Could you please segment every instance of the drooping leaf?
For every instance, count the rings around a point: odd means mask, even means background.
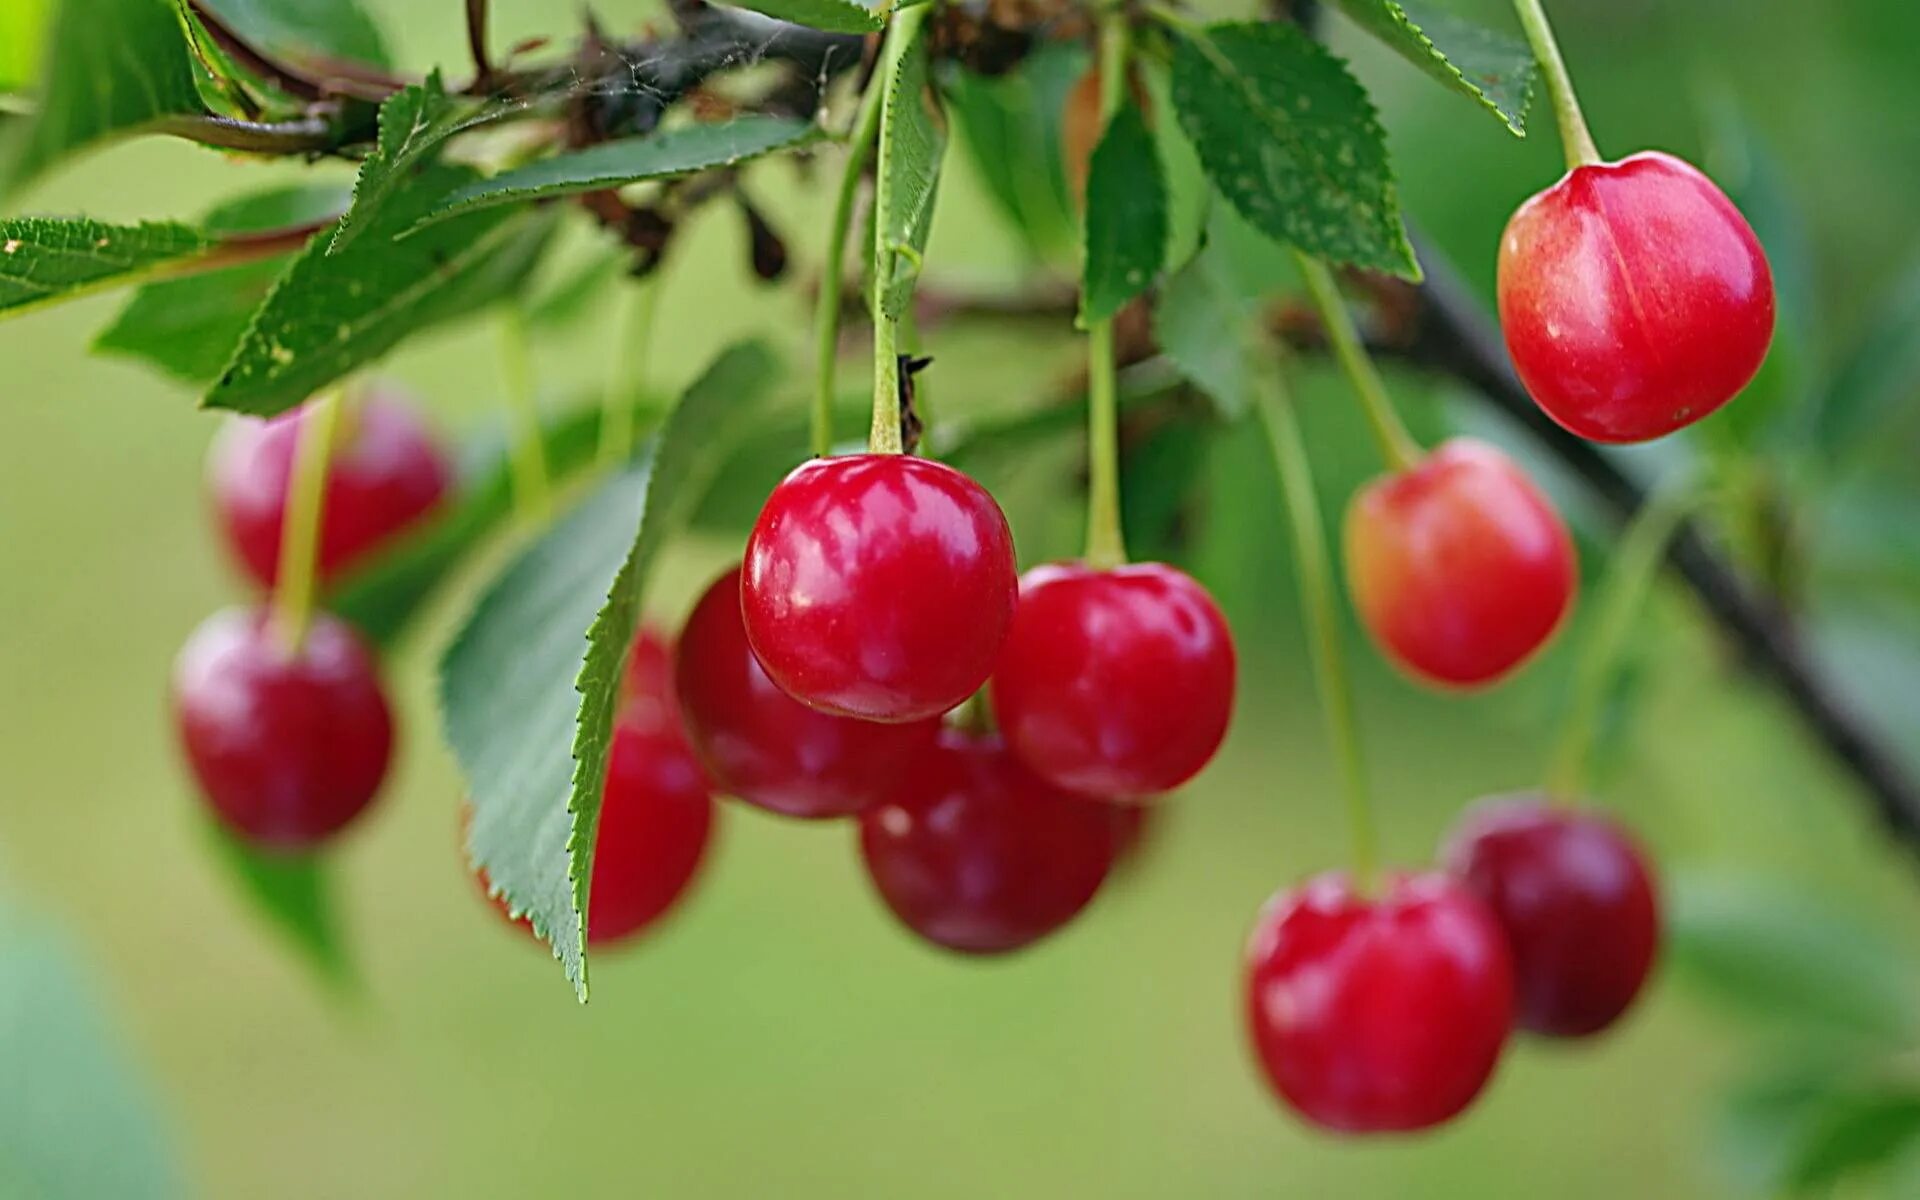
[[[7,188],[17,189],[68,155],[108,137],[137,130],[167,117],[204,111],[182,27],[171,0],[63,0],[53,22],[53,36],[42,66],[45,83],[39,109],[24,143],[5,176]]]
[[[378,25],[356,0],[203,0],[209,10],[256,45],[294,64],[329,58],[385,66],[392,61]]]
[[[519,557],[488,589],[441,661],[441,706],[446,734],[469,784],[474,813],[469,839],[470,856],[509,903],[548,942],[583,1001],[588,991],[584,935],[593,846],[618,682],[636,623],[645,577],[662,544],[683,526],[777,373],[776,361],[765,347],[750,345],[729,351],[689,390],[639,464],[611,480]]]
[[[128,285],[153,276],[210,250],[214,241],[199,230],[175,223],[154,223],[135,226],[113,226],[86,219],[17,218],[0,220],[0,316],[10,316],[112,287]]]
[[[1150,286],[1164,261],[1168,237],[1168,194],[1156,145],[1137,106],[1128,101],[1115,113],[1093,154],[1088,176],[1082,315],[1088,321],[1105,320]]]
[[[331,890],[328,864],[315,853],[293,856],[263,854],[216,827],[209,828],[209,837],[213,851],[244,896],[317,972],[323,982],[337,989],[354,984],[353,970]]]
[[[1288,255],[1231,211],[1221,208],[1209,220],[1205,244],[1195,257],[1161,287],[1154,304],[1154,330],[1157,343],[1181,374],[1210,398],[1222,416],[1231,420],[1246,412],[1252,401],[1257,355],[1271,353],[1260,325],[1263,301],[1291,278]]]
[[[50,10],[50,0],[11,0],[0,7],[0,93],[25,90],[38,81],[41,56],[45,45],[47,20]]]
[[[421,218],[417,225],[425,227],[469,213],[508,204],[620,187],[644,181],[670,178],[712,168],[732,165],[775,151],[796,148],[820,137],[820,129],[810,122],[780,117],[749,116],[730,121],[700,124],[607,143],[541,161],[465,185],[451,192]]]
[[[1526,117],[1538,65],[1525,40],[1471,23],[1421,0],[1333,0],[1334,5],[1396,52],[1447,87],[1480,103],[1517,136],[1524,136]]]
[[[1887,434],[1904,423],[1909,429],[1920,422],[1920,264],[1916,264],[1879,303],[1866,336],[1840,363],[1819,407],[1815,440],[1830,462],[1843,467],[1875,446],[1885,447],[1893,441]]]
[[[885,93],[873,210],[877,237],[877,270],[884,283],[878,298],[885,316],[898,320],[910,303],[931,225],[947,136],[944,114],[940,112],[929,89],[929,62],[924,25],[916,22],[896,58]]]
[[[733,0],[737,5],[774,18],[830,32],[847,33],[868,33],[880,30],[885,22],[879,11],[853,0]]]
[[[441,74],[435,70],[423,84],[409,86],[386,100],[378,115],[378,132],[374,150],[362,165],[356,181],[353,202],[330,241],[329,254],[338,254],[379,218],[382,206],[447,140],[467,127],[472,114],[447,95]]]
[[[1085,71],[1086,55],[1078,46],[1050,45],[1041,48],[1007,75],[990,78],[955,68],[943,78],[943,92],[959,125],[960,139],[991,198],[1009,226],[1025,240],[1038,258],[1062,255],[1070,248],[1073,222],[1062,165],[1061,131],[1064,104],[1074,81]]]
[[[1319,257],[1417,279],[1420,272],[1403,224],[1382,130],[1367,94],[1340,61],[1298,29],[1286,23],[1224,23],[1174,36],[1172,87],[1175,109],[1215,187],[1256,229]]]
[[[1139,66],[1152,113],[1156,114],[1152,127],[1168,197],[1168,227],[1167,250],[1163,271],[1170,273],[1179,271],[1199,252],[1213,205],[1213,192],[1198,155],[1173,114],[1171,83],[1165,64],[1150,61]]]
[[[320,236],[284,272],[250,326],[233,359],[204,398],[205,406],[265,416],[287,410],[346,374],[372,362],[420,330],[477,310],[510,294],[537,264],[554,228],[546,213],[479,212],[441,225],[426,234],[397,242],[391,239],[448,190],[474,178],[467,168],[436,165],[413,176],[380,211],[364,238],[338,254],[328,254],[328,238]]]
[[[231,268],[147,284],[139,289],[111,326],[96,338],[94,350],[143,360],[184,382],[202,387],[216,378],[232,357],[253,316],[285,268],[289,254],[246,263]],[[269,191],[218,207],[204,217],[203,228],[211,235],[248,234],[318,222],[340,213],[348,197],[337,187],[296,186]]]

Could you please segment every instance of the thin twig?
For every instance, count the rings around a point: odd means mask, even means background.
[[[475,79],[466,90],[468,94],[486,94],[492,90],[495,73],[488,47],[488,0],[465,0],[468,44],[476,71]]]
[[[337,148],[343,139],[333,122],[321,116],[312,116],[284,122],[260,123],[207,114],[171,114],[156,119],[146,127],[154,132],[178,137],[212,147],[263,154],[284,155],[321,154]]]

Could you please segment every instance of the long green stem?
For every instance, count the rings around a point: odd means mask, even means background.
[[[1087,332],[1089,391],[1088,415],[1089,451],[1088,511],[1085,561],[1094,568],[1111,569],[1127,562],[1120,502],[1116,368],[1113,323],[1110,317],[1089,322]],[[1126,14],[1111,8],[1101,16],[1099,57],[1101,122],[1103,130],[1124,103],[1130,44]]]
[[[891,131],[896,103],[923,103],[920,96],[901,97],[895,92],[902,59],[926,15],[927,5],[919,5],[896,12],[889,25],[882,67],[870,86],[883,89],[879,112],[877,177],[870,301],[873,324],[874,379],[872,420],[869,435],[869,450],[874,453],[902,453],[904,449],[900,417],[900,371],[898,357],[898,321],[886,312],[883,298],[895,275],[895,262],[902,249],[892,243],[885,215],[893,155]]]
[[[883,80],[876,76],[864,92],[847,146],[848,152],[831,217],[815,314],[816,352],[816,375],[811,418],[812,449],[816,457],[830,454],[833,440],[832,420],[835,392],[846,248],[861,180],[873,150],[886,89]]]
[[[282,525],[278,567],[273,597],[273,623],[279,640],[289,654],[299,656],[311,625],[318,583],[318,562],[326,486],[342,401],[338,392],[328,392],[312,400],[300,423]]]
[[[1403,470],[1424,456],[1420,445],[1409,433],[1390,400],[1381,377],[1366,350],[1356,326],[1329,268],[1321,260],[1296,251],[1295,258],[1340,364],[1362,406],[1372,432],[1390,469]]]
[[[622,288],[622,301],[615,319],[615,344],[611,358],[610,373],[603,393],[598,458],[603,467],[617,466],[631,456],[635,434],[635,398],[644,394],[644,377],[651,355],[651,340],[660,284],[657,270],[654,277],[632,281]]]
[[[516,508],[522,516],[543,524],[552,510],[551,480],[543,446],[541,425],[534,393],[529,345],[524,314],[516,304],[508,303],[502,310],[499,325],[502,373],[509,427],[510,455]]]
[[[1586,788],[1590,756],[1602,708],[1624,643],[1659,572],[1668,543],[1702,497],[1699,488],[1683,485],[1662,489],[1642,506],[1620,539],[1600,597],[1592,631],[1580,651],[1573,683],[1573,696],[1547,772],[1546,786],[1551,795],[1570,800],[1581,796]]]
[[[1316,682],[1329,738],[1341,767],[1344,799],[1350,830],[1354,876],[1358,887],[1369,888],[1376,869],[1377,849],[1365,763],[1360,747],[1357,718],[1343,653],[1333,573],[1309,458],[1290,400],[1277,377],[1268,375],[1258,390],[1258,409],[1267,433],[1288,508],[1302,603],[1308,622]]]
[[[1601,162],[1601,157],[1581,109],[1571,78],[1541,0],[1514,0],[1515,8],[1545,79],[1552,101],[1567,163],[1569,169]]]

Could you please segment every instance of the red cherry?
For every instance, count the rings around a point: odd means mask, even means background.
[[[675,685],[674,647],[653,628],[644,627],[637,632],[627,659],[619,698],[618,717],[623,723],[648,728],[681,728],[683,720]]]
[[[344,828],[372,802],[386,775],[392,748],[392,718],[372,655],[350,627],[327,614],[317,614],[297,655],[285,648],[266,609],[228,610],[213,615],[194,632],[176,660],[171,688],[177,725],[191,768],[218,817],[246,842],[270,850],[309,850]]]
[[[749,648],[741,614],[739,569],[718,578],[699,602],[681,634],[677,679],[688,734],[722,790],[768,811],[803,819],[851,816],[885,797],[919,755],[931,747],[940,727],[937,719],[888,725],[836,716],[806,707],[775,686]]]
[[[595,947],[626,940],[654,925],[688,890],[700,868],[711,838],[715,807],[708,782],[697,758],[677,728],[646,728],[623,722],[615,725],[596,843],[588,915],[588,942]]]
[[[1199,772],[1211,760],[1226,732],[1234,699],[1235,651],[1227,622],[1204,588],[1185,573],[1164,564],[1143,564],[1102,571],[1078,563],[1041,566],[1023,576],[1016,614],[992,682],[993,708],[1011,749],[1032,771],[1058,787],[1101,798],[1134,798],[1172,790]]]
[[[1512,461],[1493,447],[1465,438],[1447,442],[1410,469],[1374,481],[1356,495],[1347,513],[1345,537],[1350,590],[1364,624],[1390,658],[1410,673],[1436,684],[1469,687],[1495,682],[1519,666],[1551,636],[1569,609],[1578,578],[1572,539],[1551,504]]]
[[[1589,440],[1620,443],[1654,439],[1702,419],[1732,399],[1756,374],[1766,355],[1774,327],[1775,299],[1769,263],[1750,226],[1724,194],[1690,163],[1650,151],[1615,163],[1581,166],[1519,208],[1506,229],[1498,261],[1498,305],[1506,340],[1518,373],[1541,408],[1570,431]]]
[[[439,505],[451,486],[453,470],[445,454],[410,406],[391,394],[375,393],[342,417],[330,463],[322,516],[319,570],[323,581],[338,578]],[[209,480],[217,511],[235,556],[255,581],[269,588],[276,579],[287,490],[306,409],[301,408],[266,421],[239,418],[226,426],[216,441],[209,462]]]
[[[1604,1030],[1622,1016],[1642,989],[1658,949],[1660,926],[1655,888],[1643,853],[1628,832],[1599,814],[1556,807],[1533,795],[1493,800],[1472,809],[1443,850],[1445,865],[1490,907],[1506,932],[1514,958],[1519,1025],[1534,1032],[1557,1037],[1582,1037]]]
[[[874,721],[905,722],[937,717],[967,699],[985,683],[1004,640],[1017,594],[1013,541],[1004,515],[988,493],[968,477],[943,464],[903,455],[870,454],[813,460],[793,471],[771,494],[748,541],[741,586],[745,629],[756,656],[775,683],[804,704],[831,713]]]
[[[1115,831],[1111,807],[1053,789],[1022,767],[999,738],[946,729],[889,800],[861,815],[861,844],[868,870],[883,899],[902,922],[930,942],[966,954],[996,954],[1023,948],[1066,924],[1095,896],[1112,863]]]
[[[1330,873],[1272,898],[1261,914],[1247,949],[1247,1009],[1253,1041],[1268,1080],[1283,1100],[1307,1119],[1328,1129],[1352,1133],[1413,1131],[1440,1124],[1461,1112],[1481,1091],[1496,1065],[1512,1024],[1513,972],[1504,935],[1486,907],[1457,882],[1441,874],[1393,877],[1379,900],[1358,896],[1345,876]]]

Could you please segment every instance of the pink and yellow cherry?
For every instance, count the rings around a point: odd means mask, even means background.
[[[1507,344],[1519,375],[1540,407],[1569,431],[1595,442],[1626,443],[1655,439],[1700,420],[1730,401],[1754,377],[1766,356],[1775,324],[1775,297],[1769,263],[1750,226],[1721,190],[1692,165],[1664,153],[1646,152],[1615,162],[1580,166],[1521,206],[1507,226],[1498,259],[1498,306]]]
[[[698,603],[681,634],[675,675],[688,735],[722,791],[769,811],[800,818],[830,818],[856,814],[885,797],[933,743],[940,727],[938,718],[898,724],[883,724],[834,715],[807,707],[776,686],[763,670],[748,643],[741,612],[739,569],[718,578]]]
[[[1172,790],[1193,777],[1211,760],[1224,737],[1233,707],[1236,661],[1231,631],[1206,589],[1183,572],[1163,564],[1138,564],[1104,571],[1074,562],[1037,567],[1022,578],[1018,606],[992,682],[993,709],[1011,750],[1033,772],[1059,788],[1105,799],[1137,798]]]
[[[322,516],[318,571],[323,582],[340,576],[424,518],[442,502],[452,484],[453,470],[446,454],[411,406],[391,393],[374,392],[343,417],[330,460]],[[287,493],[301,430],[305,427],[307,409],[300,408],[269,420],[237,419],[222,430],[209,459],[209,481],[217,513],[234,556],[256,582],[270,588],[277,576]]]
[[[1534,794],[1489,800],[1470,811],[1442,850],[1445,866],[1488,905],[1504,929],[1514,957],[1519,1026],[1542,1035],[1571,1039],[1596,1034],[1617,1022],[1640,993],[1656,957],[1661,935],[1657,894],[1645,854],[1625,829],[1600,814],[1555,806]]]
[[[810,461],[792,472],[771,494],[748,540],[741,584],[742,613],[748,640],[759,662],[776,685],[807,706],[836,715],[892,724],[938,717],[966,700],[986,682],[1003,644],[1018,593],[1013,540],[1003,512],[981,485],[948,466],[901,454],[866,454]]]
[[[1513,1023],[1513,972],[1506,940],[1492,913],[1462,885],[1443,874],[1392,877],[1378,899],[1363,897],[1343,875],[1324,875],[1274,897],[1261,913],[1247,950],[1247,1015],[1258,1060],[1269,1083],[1286,1104],[1317,1126],[1345,1133],[1407,1132],[1429,1128],[1457,1116],[1483,1090],[1499,1059]]]
[[[868,871],[881,897],[902,923],[929,942],[957,952],[978,955],[1007,953],[1028,946],[1065,925],[1093,899],[1113,862],[1116,829],[1112,807],[1056,790],[1027,771],[997,738],[946,729],[886,801],[861,814],[861,844]]]
[[[316,615],[297,652],[288,648],[266,609],[231,609],[213,615],[196,630],[178,656],[172,676],[172,699],[177,728],[190,766],[205,797],[220,820],[244,842],[265,850],[294,852],[312,849],[341,831],[370,805],[387,775],[393,743],[392,717],[373,656],[350,626],[326,614]]]
[[[1374,481],[1355,496],[1344,525],[1349,588],[1364,625],[1389,658],[1410,674],[1436,685],[1465,688],[1493,684],[1520,666],[1553,635],[1569,608],[1577,583],[1577,562],[1570,534],[1548,500],[1511,459],[1489,445],[1465,438],[1449,441],[1407,469]]]

